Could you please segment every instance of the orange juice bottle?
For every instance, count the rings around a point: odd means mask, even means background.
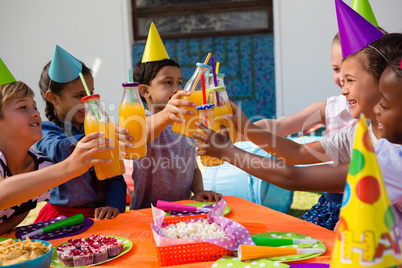
[[[122,101],[119,108],[119,125],[129,131],[128,135],[132,136],[134,139],[134,147],[129,148],[125,148],[125,152],[128,154],[123,157],[126,159],[130,159],[134,160],[146,156],[147,152],[146,126],[145,111],[144,106],[140,98],[138,90],[139,83],[135,82],[131,82],[127,83],[122,84],[124,90],[123,95]]]
[[[223,73],[216,73],[217,82],[217,86],[223,86],[225,85],[224,80],[225,74]],[[210,73],[209,76],[209,84],[211,87],[214,86],[214,80],[213,73]]]
[[[84,125],[85,134],[89,134],[95,132],[105,132],[105,138],[110,139],[114,141],[114,146],[115,150],[106,152],[99,153],[94,156],[97,159],[111,159],[113,164],[107,165],[94,165],[96,175],[99,180],[105,179],[120,175],[125,173],[125,168],[124,164],[119,147],[119,143],[117,138],[114,124],[104,110],[99,100],[100,96],[97,94],[87,96],[81,99],[84,104],[86,115]]]
[[[233,111],[230,105],[228,95],[226,91],[226,85],[220,85],[222,86],[212,87],[208,88],[209,96],[209,102],[215,104],[214,112],[215,116],[215,121],[217,121],[219,125],[224,125],[228,131],[232,143],[236,143],[237,139],[237,130],[235,124],[231,121],[226,120],[223,116],[226,114],[232,114],[233,116]]]
[[[220,131],[220,125],[215,121],[214,116],[214,109],[215,105],[213,104],[204,104],[206,105],[201,105],[196,107],[199,113],[199,121],[209,128],[219,133]],[[201,163],[205,166],[215,166],[223,164],[225,161],[206,155],[202,155],[204,156],[200,156]],[[199,133],[204,134],[202,130],[201,129],[197,129],[198,134]],[[199,148],[198,151],[204,150]]]
[[[204,63],[196,63],[196,69],[192,76],[186,84],[184,90],[188,92],[193,92],[188,96],[186,96],[182,99],[194,102],[198,106],[203,104],[202,90],[201,81],[201,74],[204,74],[205,82],[207,88],[209,84],[208,81],[208,75],[212,68]],[[172,126],[172,131],[189,137],[193,138],[193,134],[197,129],[194,122],[198,121],[198,111],[194,108],[186,107],[185,109],[192,111],[195,114],[191,115],[179,115],[181,119],[185,119],[185,123],[180,123],[174,122]]]

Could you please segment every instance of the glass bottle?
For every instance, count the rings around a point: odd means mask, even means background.
[[[100,96],[96,94],[84,97],[81,101],[83,102],[85,110],[85,120],[84,125],[85,133],[88,134],[95,132],[105,132],[104,138],[113,140],[114,150],[105,152],[97,153],[94,157],[98,159],[111,159],[112,163],[109,165],[103,165],[99,164],[94,166],[95,172],[98,179],[101,180],[117,176],[125,173],[125,169],[124,162],[122,158],[119,146],[119,142],[117,138],[114,124],[106,113],[104,109],[99,100]]]
[[[188,96],[184,96],[183,100],[187,100],[193,102],[198,106],[203,104],[203,97],[201,81],[201,74],[203,74],[207,88],[209,84],[208,81],[208,76],[212,68],[206,64],[200,63],[196,63],[196,69],[192,76],[186,84],[184,90],[188,92],[193,92]],[[172,131],[189,137],[193,138],[193,134],[197,129],[195,123],[198,119],[198,111],[194,108],[187,107],[183,109],[192,111],[194,115],[178,115],[186,122],[180,123],[174,122],[172,126]]]
[[[225,114],[229,114],[233,115],[233,111],[231,106],[229,102],[229,98],[226,90],[226,86],[222,85],[223,86],[212,87],[208,88],[208,99],[209,103],[215,104],[214,112],[215,116],[215,121],[220,125],[224,125],[228,131],[232,143],[236,143],[237,139],[237,130],[235,124],[231,121],[226,120],[224,117]]]
[[[206,105],[201,105],[196,107],[196,111],[197,109],[199,113],[199,122],[200,122],[209,128],[219,133],[220,131],[220,125],[215,121],[214,110],[215,105],[213,104],[204,104]],[[201,163],[205,166],[215,166],[223,164],[225,161],[212,157],[208,155],[203,155],[201,156],[200,157]],[[199,133],[204,134],[202,130],[198,128],[197,131]],[[204,150],[200,148],[196,150],[199,151]]]
[[[119,125],[129,131],[128,135],[134,137],[134,147],[129,148],[125,148],[126,155],[123,157],[126,159],[132,159],[132,160],[144,157],[147,153],[146,121],[145,113],[145,109],[140,97],[138,90],[139,82],[130,82],[128,83],[123,83],[123,95],[121,103],[119,109]]]
[[[216,74],[217,80],[217,86],[223,86],[225,85],[224,80],[225,74],[223,73],[218,73]],[[213,87],[214,85],[214,78],[212,73],[210,73],[209,76],[209,83],[210,87]]]

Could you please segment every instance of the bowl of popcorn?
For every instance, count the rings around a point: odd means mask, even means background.
[[[51,262],[52,256],[52,248],[53,248],[51,243],[43,240],[32,240],[28,237],[24,240],[17,240],[9,238],[0,238],[0,267],[19,268],[42,268],[49,267]]]

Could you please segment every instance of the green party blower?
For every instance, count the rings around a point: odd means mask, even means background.
[[[42,233],[70,226],[82,223],[84,222],[84,217],[82,213],[69,217],[54,223],[46,226],[42,228],[21,236],[21,239],[24,239],[29,236],[29,237],[33,237],[33,236],[42,234]]]
[[[276,247],[288,245],[305,244],[313,244],[317,243],[317,239],[295,239],[277,238],[257,237],[252,237],[253,242],[258,246],[267,246]]]

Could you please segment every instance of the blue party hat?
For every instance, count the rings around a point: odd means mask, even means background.
[[[16,81],[15,79],[7,67],[4,63],[0,57],[0,85],[3,85],[11,83]]]
[[[375,41],[382,37],[385,34],[358,13],[341,0],[335,0],[337,17],[339,34],[342,49],[343,59],[361,50]]]
[[[79,74],[82,70],[82,66],[81,62],[74,57],[58,45],[57,45],[50,65],[49,72],[49,77],[54,81],[58,83],[66,83],[74,80],[79,77]]]

